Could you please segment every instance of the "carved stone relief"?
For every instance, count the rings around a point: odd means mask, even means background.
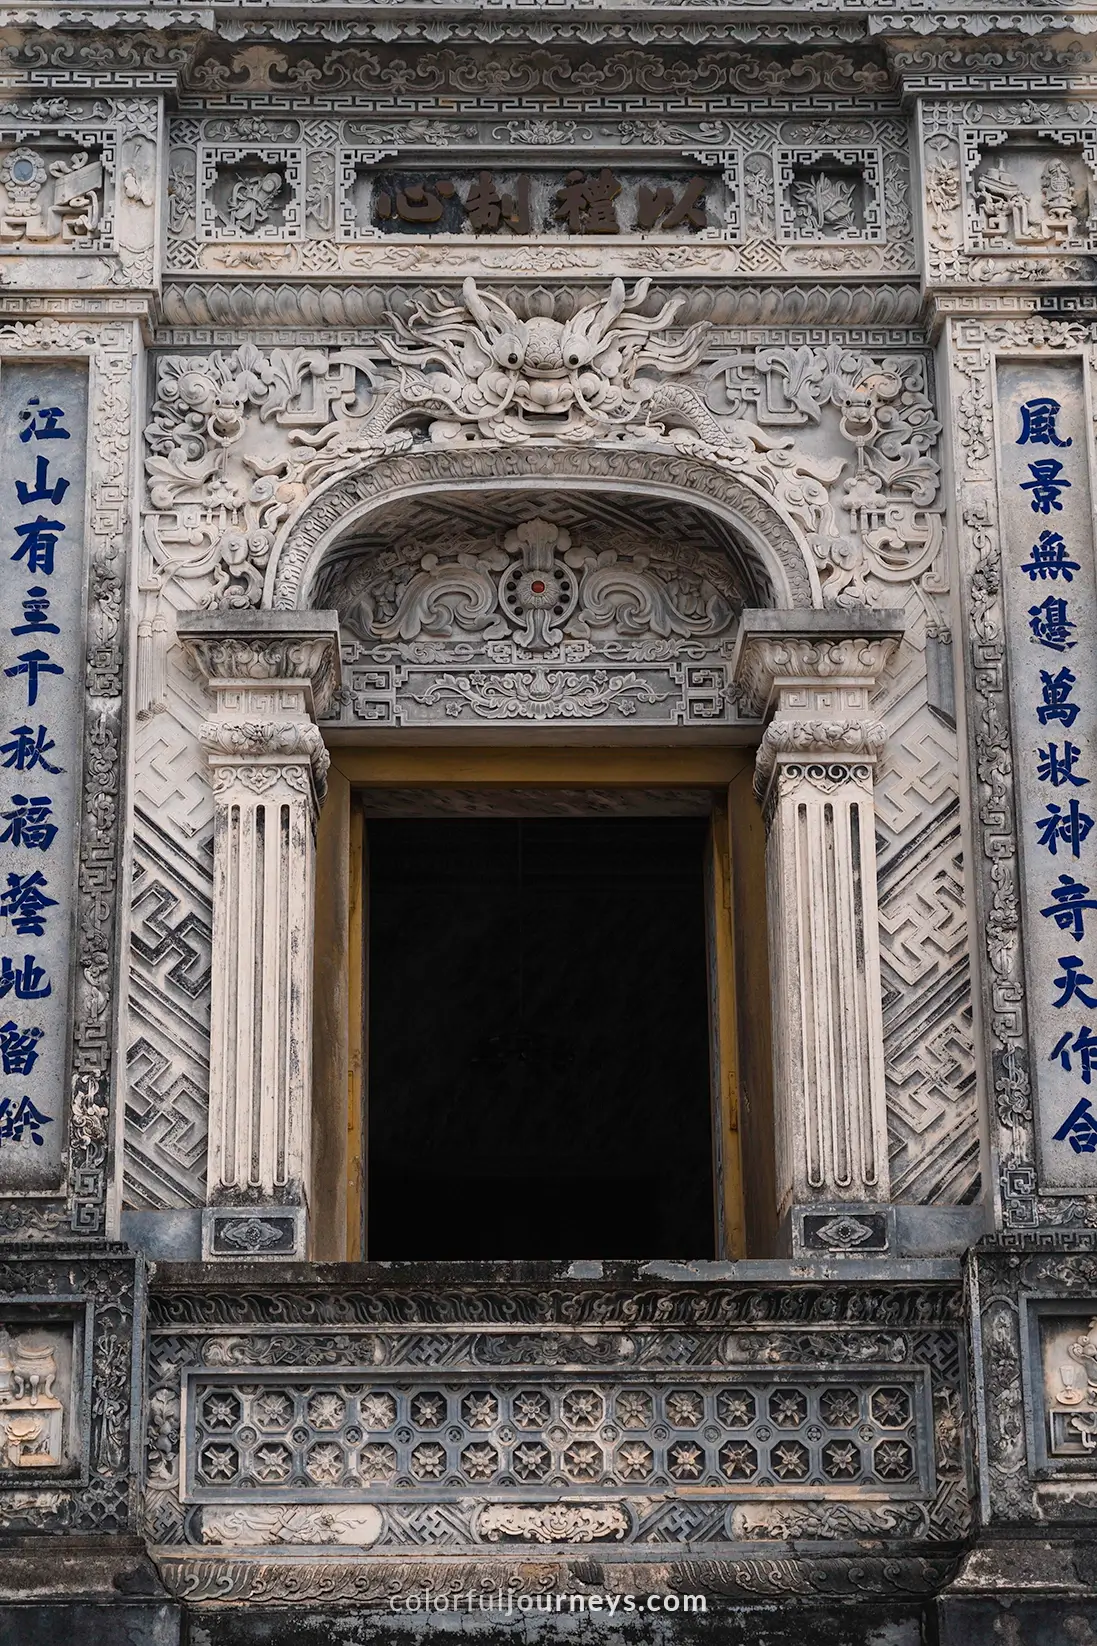
[[[1049,1462],[1072,1459],[1086,1467],[1087,1472],[1097,1474],[1097,1318],[1076,1317],[1072,1319],[1046,1316],[1039,1321],[1047,1430],[1044,1438]]]
[[[873,243],[885,237],[883,192],[882,157],[879,148],[835,147],[830,149],[819,147],[781,148],[777,151],[778,229],[780,239],[838,244]]]
[[[975,1324],[976,1418],[982,1432],[990,1522],[999,1525],[1029,1523],[1051,1528],[1057,1523],[1090,1519],[1097,1501],[1097,1458],[1091,1445],[1095,1418],[1092,1307],[1097,1294],[1097,1262],[1093,1229],[1007,1233],[968,1257],[969,1279]]]
[[[158,108],[150,98],[99,99],[89,103],[63,97],[7,103],[0,124],[0,268],[3,284],[32,290],[76,283],[83,287],[152,287],[155,278]]]
[[[445,507],[404,506],[383,536],[375,531],[358,555],[347,549],[318,586],[316,600],[342,611],[347,682],[335,712],[343,724],[575,719],[589,722],[700,723],[733,719],[737,713],[727,671],[738,609],[753,581],[736,544],[705,543],[702,515],[669,506],[638,511],[646,525],[621,529],[630,512],[628,500],[551,499],[551,520],[539,514],[537,500],[506,492],[480,501],[463,515],[458,498]]]
[[[72,1448],[72,1332],[13,1330],[0,1322],[0,1470],[58,1468]]]
[[[134,1531],[136,1505],[132,1491],[137,1392],[133,1386],[134,1312],[144,1312],[143,1277],[134,1258],[121,1248],[88,1243],[80,1250],[49,1255],[41,1245],[35,1250],[5,1250],[0,1265],[0,1294],[6,1299],[0,1320],[0,1527],[5,1533],[88,1532],[103,1534]]]
[[[0,210],[0,241],[6,244],[26,242],[25,250],[53,242],[65,245],[80,243],[82,248],[95,244],[103,217],[104,162],[87,151],[37,149],[26,145],[6,151],[0,159],[0,184],[4,192],[4,203]]]
[[[339,1331],[316,1329],[316,1294],[242,1299],[229,1288],[166,1291],[151,1301],[147,1525],[172,1586],[196,1595],[215,1570],[201,1564],[209,1545],[235,1545],[232,1570],[258,1544],[275,1595],[283,1582],[272,1546],[366,1543],[373,1559],[400,1550],[497,1563],[501,1545],[541,1553],[596,1546],[600,1559],[646,1563],[656,1588],[668,1556],[726,1558],[742,1540],[841,1542],[922,1537],[943,1551],[963,1535],[970,1509],[959,1421],[960,1366],[955,1294],[936,1285],[907,1295],[859,1290],[829,1286],[652,1293],[559,1290],[411,1296],[389,1290],[341,1293]],[[691,1500],[682,1485],[707,1488]]]
[[[961,1200],[972,1191],[970,1024],[965,970],[953,735],[946,710],[930,705],[922,656],[927,637],[945,634],[935,413],[925,354],[843,341],[721,348],[719,332],[673,331],[674,307],[618,286],[599,299],[530,316],[470,284],[460,299],[424,298],[359,348],[254,348],[160,357],[149,429],[146,606],[139,632],[141,782],[156,789],[137,842],[143,863],[146,839],[158,863],[141,906],[156,924],[141,940],[159,975],[134,997],[143,1021],[130,1043],[140,1089],[130,1089],[134,1112],[172,1145],[156,1167],[131,1169],[133,1205],[193,1204],[200,1199],[204,894],[210,870],[192,843],[206,840],[211,818],[188,745],[202,717],[200,694],[169,643],[173,609],[334,603],[344,612],[346,679],[337,714],[349,726],[394,723],[725,722],[739,714],[726,672],[739,604],[770,604],[769,582],[784,580],[791,603],[907,605],[911,639],[901,653],[881,782],[883,951],[893,1149],[905,1198]],[[681,496],[718,499],[731,481],[751,546],[708,514],[628,500],[638,530],[613,529],[591,493],[578,511],[548,481],[613,482],[622,493],[672,476]],[[425,486],[519,483],[539,477],[539,498],[504,504],[486,526],[482,508],[425,502]],[[166,989],[186,1026],[183,1083],[164,1079],[179,1053],[146,1027]],[[355,514],[363,518],[318,574],[320,551]],[[911,772],[934,804],[932,825],[911,801]],[[755,544],[779,545],[784,561],[760,564]],[[806,552],[763,496],[771,497],[810,545]],[[363,505],[392,493],[384,513],[363,514]]]
[[[1020,284],[1088,280],[1095,266],[1092,255],[1097,249],[1097,132],[1086,104],[951,103],[925,102],[920,112],[926,185],[927,276],[934,283]]]
[[[618,1390],[600,1379],[526,1389],[519,1378],[486,1387],[447,1383],[440,1389],[397,1381],[362,1384],[344,1373],[337,1383],[265,1378],[240,1395],[230,1377],[187,1377],[187,1402],[197,1413],[184,1458],[183,1497],[188,1501],[246,1501],[272,1487],[294,1500],[363,1495],[398,1498],[429,1484],[439,1501],[456,1501],[481,1487],[490,1492],[515,1485],[571,1502],[594,1486],[647,1494],[680,1482],[738,1481],[825,1491],[842,1482],[925,1495],[927,1486],[922,1395],[902,1376],[880,1385],[859,1377],[855,1387],[833,1391],[803,1381],[718,1388],[709,1385]],[[525,1541],[587,1541],[563,1524],[522,1530],[520,1521],[507,1527],[490,1512],[478,1522],[478,1538],[518,1537]],[[589,1535],[622,1537],[633,1531],[631,1518],[615,1507],[613,1524]]]
[[[645,115],[623,94],[635,71],[618,59],[607,76],[609,92],[593,120],[501,120],[469,80],[470,63],[441,53],[410,76],[407,62],[383,66],[373,55],[346,51],[335,74],[364,94],[370,117],[346,118],[345,103],[313,94],[309,113],[286,119],[281,101],[252,97],[248,113],[229,98],[187,102],[170,125],[168,270],[177,274],[231,270],[329,276],[342,272],[464,274],[667,271],[780,275],[842,271],[910,273],[914,270],[906,131],[893,112],[829,113],[778,94],[766,99],[771,109],[787,104],[788,117],[759,118],[758,102],[742,96],[734,119],[715,88],[725,77],[710,59],[674,94],[672,118],[660,118],[659,70],[654,62],[645,76]],[[550,60],[537,66],[499,63],[498,92],[508,77],[522,82],[523,101],[541,76],[547,93],[572,77],[572,67]],[[436,118],[393,120],[384,95],[394,76],[413,83],[418,102]],[[264,68],[245,52],[239,58],[246,74]],[[469,104],[468,118],[453,117],[454,102]],[[457,98],[445,96],[450,74]]]

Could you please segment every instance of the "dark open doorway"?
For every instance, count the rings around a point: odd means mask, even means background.
[[[707,822],[700,818],[554,818],[369,821],[368,1252],[372,1259],[521,1259],[644,1256],[712,1257],[714,1250],[704,871]]]

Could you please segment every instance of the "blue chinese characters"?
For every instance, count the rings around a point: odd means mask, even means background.
[[[67,873],[67,866],[55,861],[59,832],[50,780],[63,774],[52,729],[63,706],[52,694],[52,686],[67,675],[58,647],[63,629],[51,616],[51,584],[65,564],[64,536],[70,524],[58,512],[73,483],[64,458],[70,437],[66,407],[29,394],[21,410],[14,475],[8,479],[17,507],[5,556],[25,574],[24,593],[4,613],[8,639],[4,648],[3,675],[15,685],[25,716],[16,724],[0,726],[0,768],[14,780],[0,807],[0,840],[8,860],[0,870],[0,999],[11,1013],[0,1027],[0,1147],[29,1143],[41,1148],[54,1117],[37,1104],[25,1085],[41,1056],[50,1030],[38,1017],[39,1006],[55,992],[48,961],[37,947],[62,904],[51,882]],[[42,865],[32,868],[27,860],[33,855]]]
[[[1083,737],[1071,729],[1087,723],[1092,711],[1085,679],[1069,664],[1037,668],[1038,689],[1026,706],[1044,736],[1036,739],[1032,775],[1044,800],[1033,820],[1038,855],[1050,872],[1038,906],[1039,917],[1057,929],[1076,952],[1096,929],[1097,843]],[[1043,593],[1038,603],[1027,607],[1029,641],[1044,652],[1063,654],[1075,649],[1078,616],[1070,610],[1075,580],[1082,570],[1081,545],[1073,546],[1067,521],[1060,526],[1042,528],[1019,564],[1019,574]],[[1097,1075],[1097,1033],[1084,1014],[1097,1011],[1094,978],[1081,952],[1059,953],[1056,973],[1038,979],[1047,999],[1036,1004],[1035,1019],[1062,1013],[1061,1026],[1045,1054],[1047,1061],[1087,1088]],[[1032,513],[1041,516],[1064,512],[1064,497],[1073,487],[1073,440],[1063,433],[1063,405],[1052,395],[1038,395],[1021,403],[1016,446],[1055,448],[1057,456],[1024,452],[1026,477],[1016,482]],[[1097,1118],[1088,1095],[1081,1090],[1063,1115],[1061,1108],[1051,1141],[1078,1154],[1097,1153]],[[1072,872],[1058,868],[1065,860]]]

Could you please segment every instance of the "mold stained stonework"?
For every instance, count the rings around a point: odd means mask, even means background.
[[[861,611],[798,613],[753,610],[743,615],[734,668],[747,710],[768,719],[757,755],[755,788],[766,819],[770,965],[774,1026],[779,1214],[791,1216],[791,1245],[798,1252],[814,1238],[838,1250],[886,1244],[886,1227],[875,1208],[888,1202],[889,1191],[880,978],[873,775],[888,735],[873,703],[873,691],[903,637],[901,612]],[[819,1212],[827,1200],[842,1204],[830,1218]],[[868,1217],[856,1215],[859,1201],[873,1205]],[[807,1230],[802,1219],[807,1205],[814,1209]]]
[[[213,996],[208,1173],[209,1204],[203,1223],[204,1256],[305,1257],[311,1076],[313,895],[316,817],[325,792],[329,758],[313,716],[324,711],[339,683],[338,621],[336,613],[205,613],[179,621],[178,632],[213,698],[213,712],[198,733],[209,762],[215,809],[212,967],[221,984]]]

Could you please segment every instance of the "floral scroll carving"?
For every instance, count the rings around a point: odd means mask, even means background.
[[[630,1520],[624,1510],[615,1504],[563,1505],[491,1504],[482,1509],[478,1521],[479,1536],[489,1541],[512,1540],[541,1543],[579,1543],[622,1539],[630,1528]]]
[[[678,561],[672,550],[645,552],[646,544],[596,548],[573,541],[571,533],[549,521],[535,518],[507,533],[501,542],[459,544],[423,553],[417,539],[357,567],[341,591],[345,625],[365,639],[392,641],[442,640],[475,635],[483,642],[510,640],[523,651],[542,654],[570,639],[651,635],[688,638],[729,634],[736,596],[726,571],[718,566]]]

